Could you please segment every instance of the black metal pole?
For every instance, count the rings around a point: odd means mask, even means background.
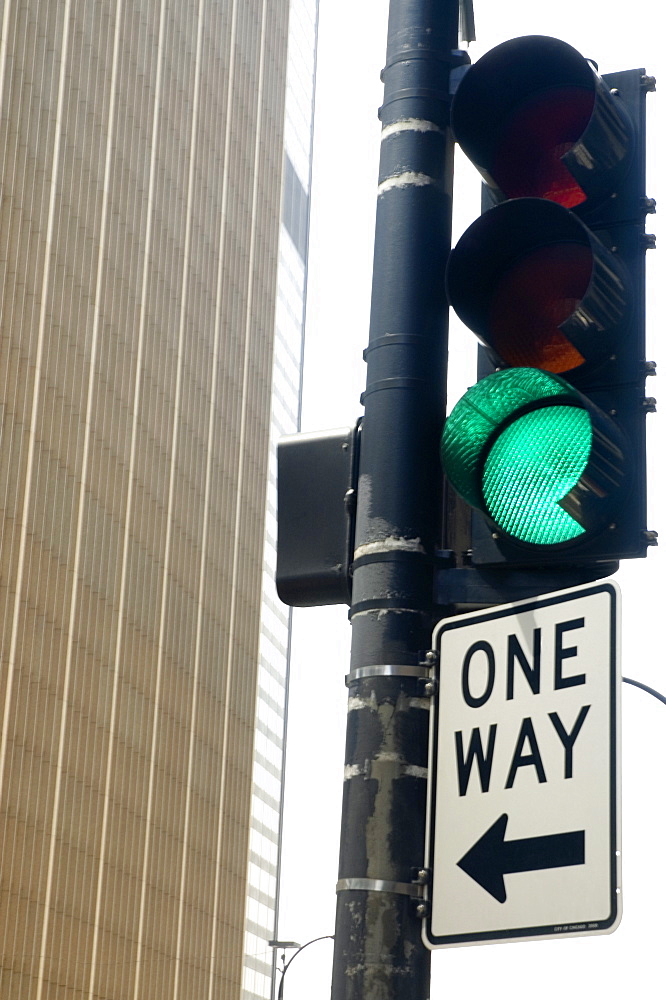
[[[332,988],[332,1000],[422,1000],[429,996],[430,953],[423,946],[414,871],[423,865],[429,703],[420,684],[426,673],[420,654],[429,648],[433,617],[433,559],[441,534],[441,474],[436,464],[445,411],[447,332],[444,269],[450,246],[453,145],[449,128],[449,78],[451,67],[461,61],[457,54],[458,0],[390,0],[384,96],[370,330],[361,443],[351,612],[352,638],[345,773]]]

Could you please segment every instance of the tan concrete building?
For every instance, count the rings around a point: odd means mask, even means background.
[[[227,1000],[269,996],[277,877],[284,704],[287,681],[287,615],[271,597],[274,490],[269,444],[297,424],[304,288],[316,0],[286,0],[6,0],[1,8],[0,77],[0,995],[3,1000],[146,999]]]

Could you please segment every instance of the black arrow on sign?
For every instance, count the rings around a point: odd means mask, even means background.
[[[504,875],[515,873],[585,864],[585,831],[578,831],[509,841],[505,840],[508,815],[503,813],[471,848],[458,863],[459,867],[500,903],[504,903],[507,897],[504,881]]]

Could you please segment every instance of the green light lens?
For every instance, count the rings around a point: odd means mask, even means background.
[[[559,402],[564,398],[575,399],[577,395],[574,389],[562,379],[547,372],[530,368],[515,368],[495,372],[473,385],[453,409],[446,422],[441,443],[442,462],[449,480],[456,489],[472,506],[483,509],[486,503],[481,493],[481,473],[480,464],[489,438],[511,414],[523,407],[551,398]]]
[[[483,496],[489,513],[499,527],[516,538],[532,544],[554,544],[570,540],[584,533],[584,528],[558,504],[575,487],[587,467],[592,447],[592,423],[587,410],[574,406],[555,405],[529,412],[512,423],[501,433],[491,448],[484,466],[482,481]]]

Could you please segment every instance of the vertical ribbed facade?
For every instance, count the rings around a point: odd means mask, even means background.
[[[252,797],[267,480],[284,148],[289,0],[4,0],[0,45],[0,728],[0,995],[3,999],[238,1000],[242,983]]]
[[[279,937],[277,900],[279,877],[279,848],[283,759],[287,701],[290,610],[278,600],[275,587],[277,529],[276,448],[280,436],[299,430],[303,336],[306,287],[314,75],[317,28],[317,0],[290,0],[288,55],[286,82],[282,219],[279,236],[269,458],[267,472],[266,531],[263,557],[262,610],[260,628],[257,699],[257,721],[255,739],[242,1000],[270,997],[276,955],[267,942]]]

